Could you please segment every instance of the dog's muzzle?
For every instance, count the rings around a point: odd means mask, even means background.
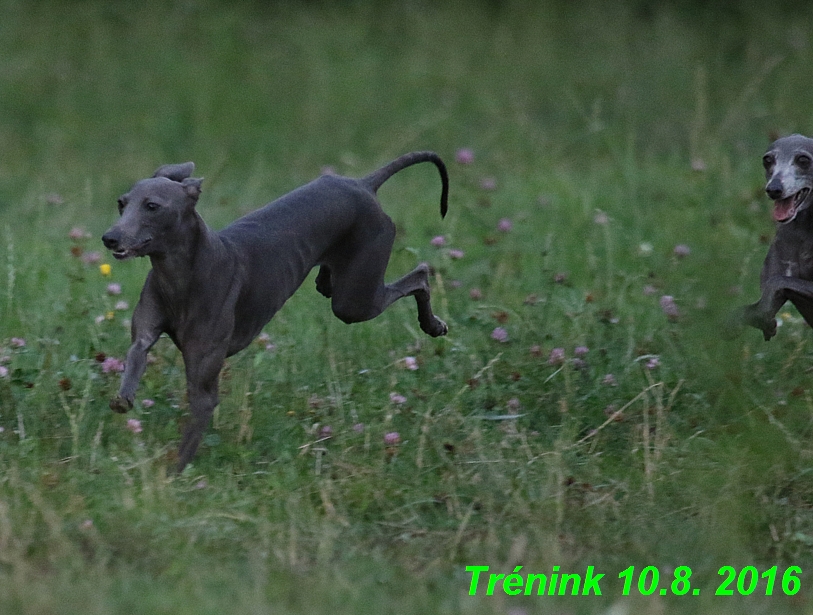
[[[771,184],[765,189],[769,196],[774,199],[773,217],[775,221],[784,223],[792,221],[798,213],[802,204],[806,201],[810,193],[810,188],[803,188],[792,195],[784,198],[776,198],[782,195],[780,190],[779,194],[771,190]]]
[[[103,243],[107,249],[111,250],[114,257],[118,260],[124,260],[133,257],[142,255],[143,251],[151,241],[151,236],[134,246],[123,246],[122,234],[116,230],[110,230],[102,236]]]

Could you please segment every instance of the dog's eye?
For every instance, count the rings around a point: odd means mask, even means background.
[[[147,201],[144,206],[148,211],[155,211],[159,209],[161,207],[157,203]]]
[[[769,155],[765,155],[762,160],[763,162],[763,166],[765,169],[769,169],[773,165],[775,161],[773,156]]]
[[[120,215],[122,214],[125,207],[125,203],[122,199],[118,199],[117,203],[118,207],[118,210]]]
[[[801,154],[796,157],[795,161],[797,165],[801,168],[806,169],[810,167],[811,163],[811,157],[804,154]]]

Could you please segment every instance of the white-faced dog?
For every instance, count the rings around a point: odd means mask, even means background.
[[[773,217],[777,224],[776,236],[769,249],[760,277],[761,296],[759,301],[742,309],[741,316],[744,323],[762,330],[765,341],[770,340],[776,333],[776,315],[786,301],[790,301],[800,312],[808,324],[813,325],[813,206],[813,139],[800,135],[792,135],[778,139],[773,143],[763,157],[767,183],[764,191],[774,202]]]

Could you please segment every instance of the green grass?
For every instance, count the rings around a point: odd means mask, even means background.
[[[726,9],[697,2],[402,3],[180,3],[0,2],[0,363],[9,371],[0,388],[0,614],[204,613],[811,613],[807,573],[797,596],[772,595],[714,597],[720,566],[810,569],[813,540],[811,333],[792,308],[769,345],[755,329],[727,342],[719,334],[728,310],[757,298],[759,271],[772,231],[759,160],[773,134],[813,133],[808,32],[813,8],[792,3],[731,3]],[[349,327],[336,320],[310,278],[267,327],[273,351],[258,343],[231,359],[222,377],[222,402],[194,464],[181,477],[166,477],[186,409],[182,360],[168,339],[157,344],[132,414],[144,429],[135,435],[106,407],[119,375],[102,373],[99,354],[122,358],[130,341],[127,323],[150,263],[113,261],[110,278],[72,253],[101,251],[100,235],[114,221],[116,197],[162,163],[194,160],[205,179],[199,210],[214,228],[333,167],[341,173],[361,176],[404,151],[433,148],[448,161],[452,185],[448,217],[438,216],[439,185],[433,169],[410,168],[382,188],[379,196],[400,230],[387,276],[394,279],[424,260],[434,265],[433,305],[450,326],[449,337],[434,341],[419,332],[412,302],[396,304],[377,320]],[[470,565],[487,565],[496,573],[582,572],[590,565],[605,574],[602,597],[468,596]],[[657,565],[667,587],[677,566],[689,566],[700,596],[621,596],[619,571]],[[681,317],[671,322],[658,305],[662,295],[674,296]],[[455,163],[455,151],[471,147],[474,163]],[[582,366],[572,363],[576,346],[589,347]],[[562,347],[568,362],[551,366],[548,357]],[[509,334],[504,344],[490,337],[499,325]],[[85,228],[90,238],[69,239],[73,227]],[[383,435],[395,430],[401,442],[387,447]],[[120,297],[105,292],[112,281],[122,284]],[[406,356],[417,358],[419,370],[404,369]],[[509,233],[496,229],[503,217],[514,223]],[[680,243],[691,249],[682,259],[672,251]]]

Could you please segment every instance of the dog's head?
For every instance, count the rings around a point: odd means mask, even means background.
[[[791,135],[779,139],[773,143],[763,157],[763,165],[765,169],[767,182],[765,189],[766,193],[774,202],[773,218],[782,224],[790,222],[813,201],[811,197],[813,190],[813,139],[798,135]]]
[[[118,199],[120,219],[102,237],[103,244],[113,252],[114,257],[121,260],[136,257],[160,254],[177,243],[184,221],[194,214],[194,209],[201,191],[202,179],[190,177],[194,169],[194,163],[188,162],[183,164],[165,165],[156,170],[151,178],[138,181],[130,190]]]

